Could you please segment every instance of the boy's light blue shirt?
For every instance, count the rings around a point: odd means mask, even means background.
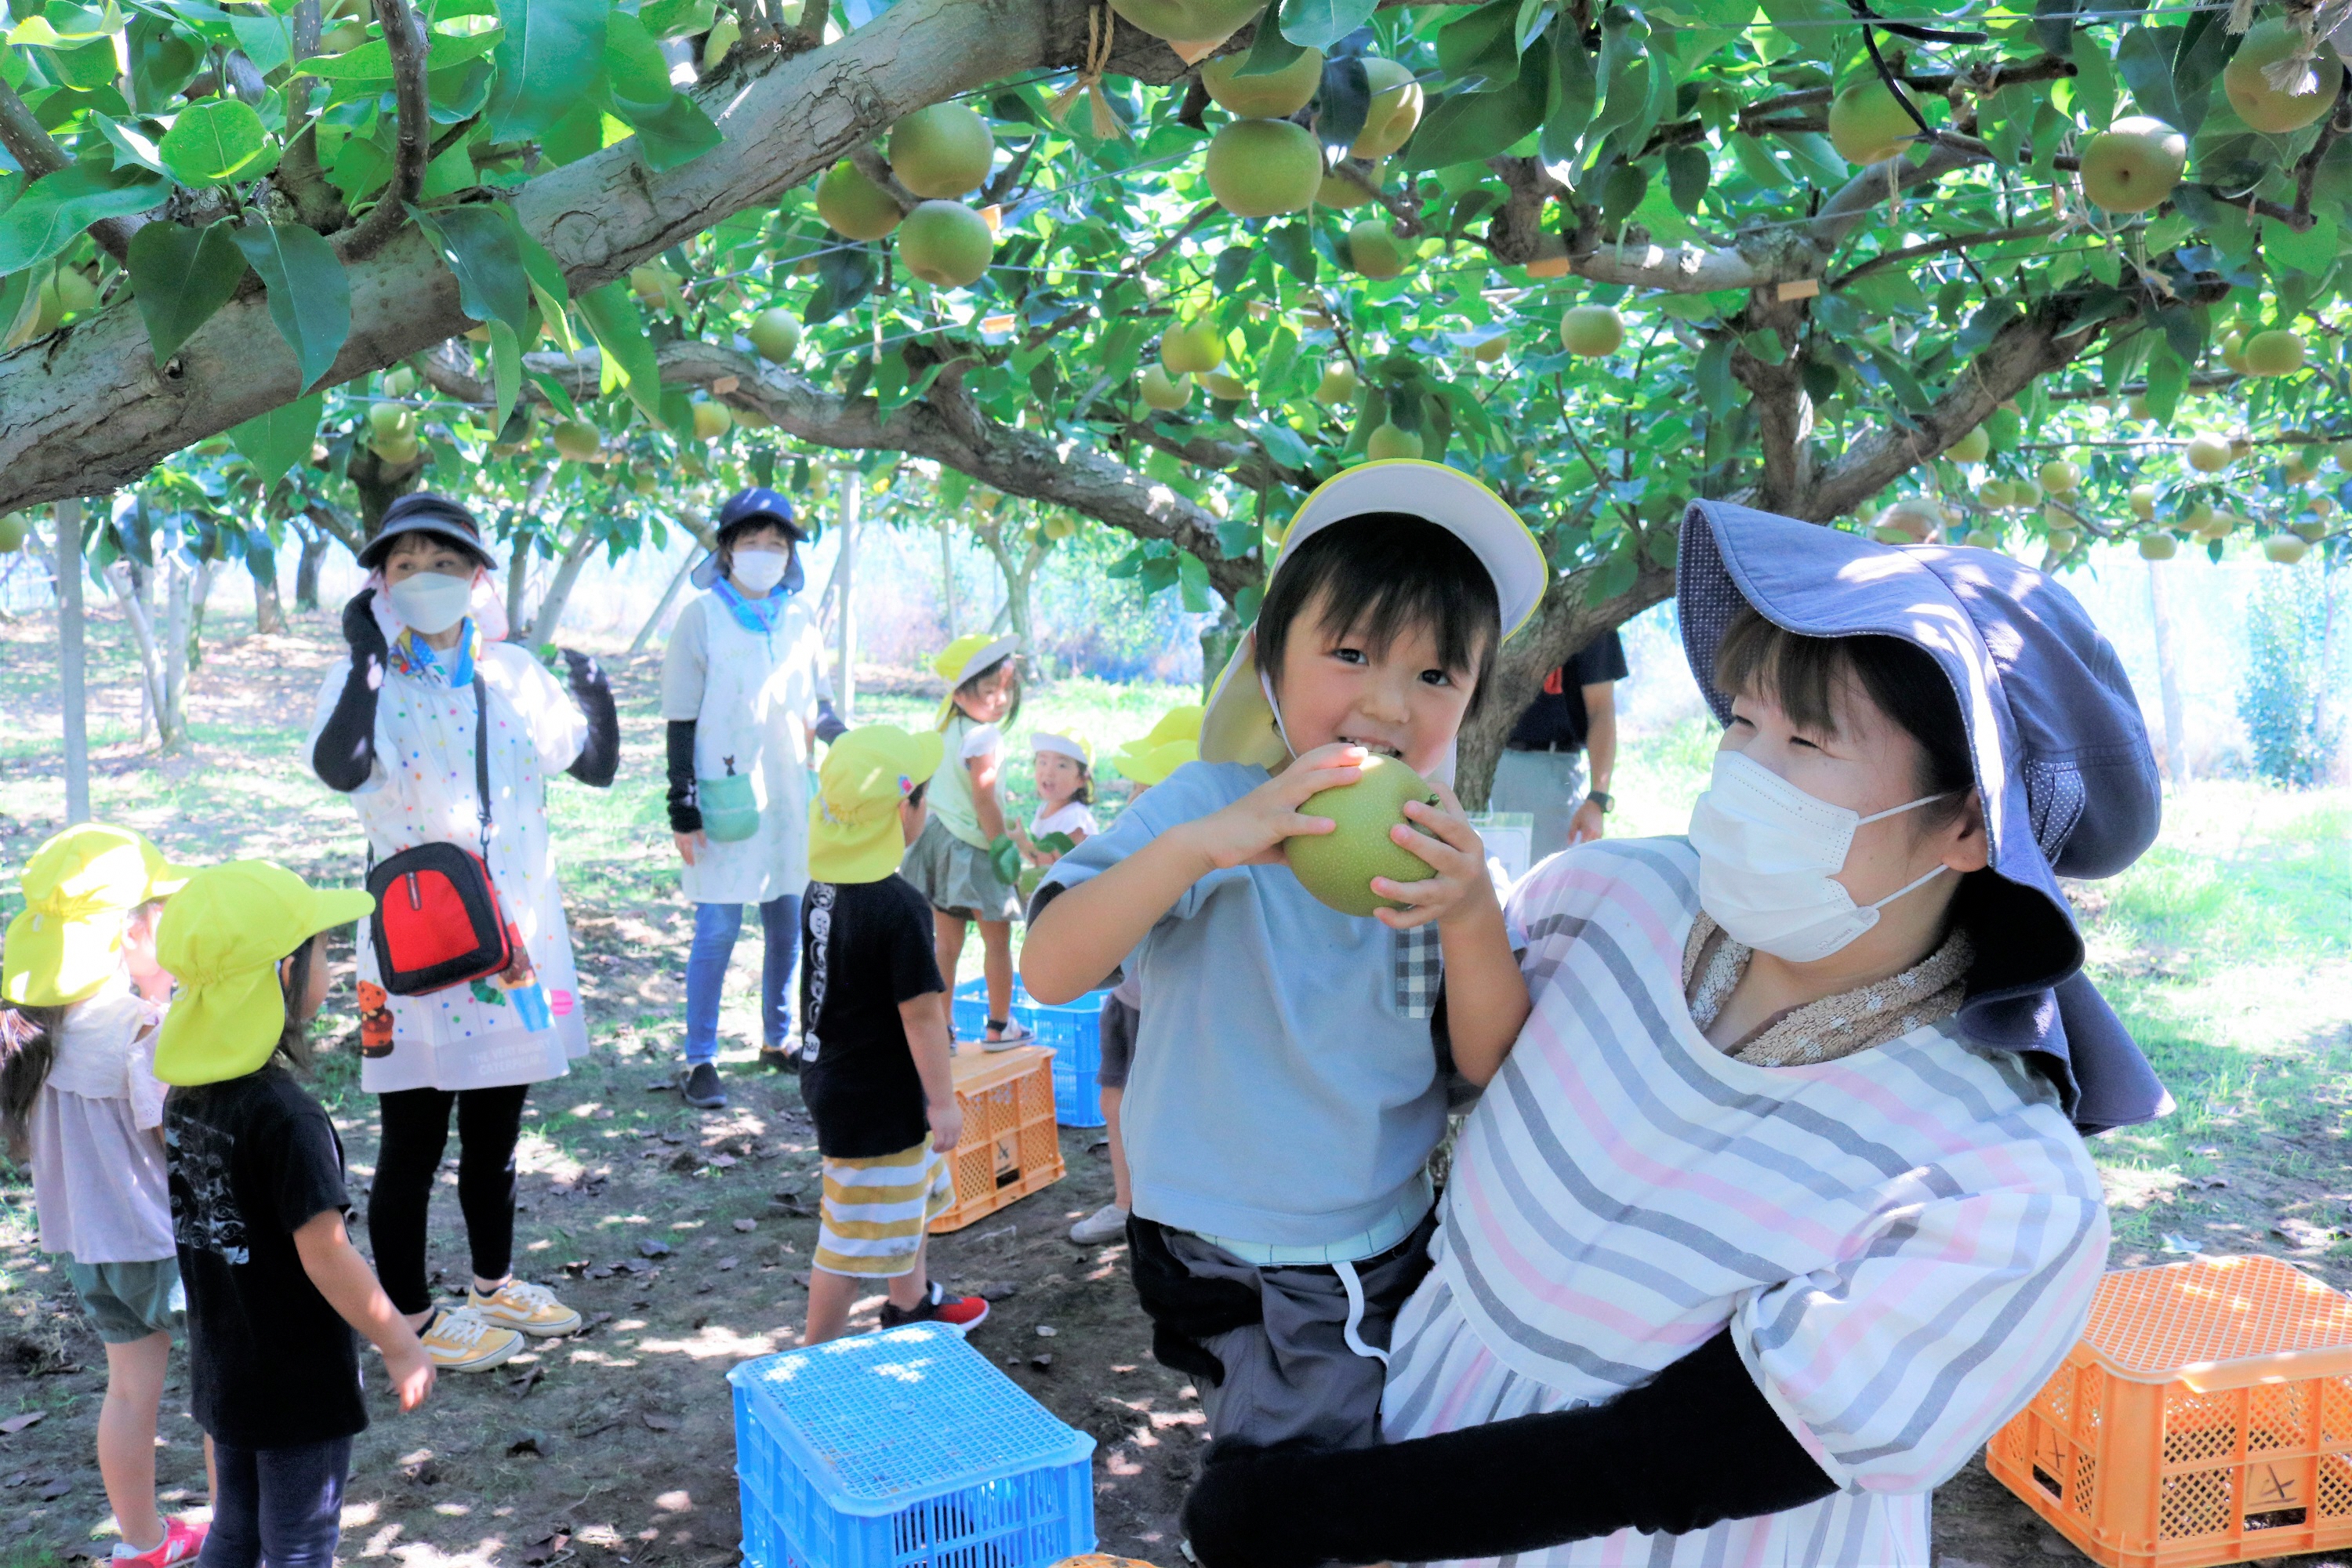
[[[1251,1261],[1305,1261],[1323,1248],[1337,1258],[1370,1257],[1400,1240],[1431,1206],[1424,1163],[1444,1132],[1446,1105],[1429,1021],[1401,1013],[1394,985],[1396,933],[1373,919],[1343,915],[1315,900],[1284,864],[1214,870],[1195,883],[1147,934],[1127,963],[1141,975],[1144,1004],[1121,1116],[1137,1215],[1261,1254]],[[1135,801],[1108,832],[1087,839],[1046,872],[1045,884],[1076,885],[1116,864],[1169,828],[1217,811],[1266,782],[1267,770],[1249,764],[1190,763]]]

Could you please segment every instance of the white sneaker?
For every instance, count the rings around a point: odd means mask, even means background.
[[[511,1279],[495,1291],[486,1294],[468,1287],[468,1309],[495,1327],[516,1329],[532,1336],[551,1337],[569,1334],[580,1328],[583,1320],[578,1311],[563,1304],[545,1287]]]
[[[1105,1205],[1073,1226],[1068,1234],[1072,1242],[1084,1246],[1099,1246],[1124,1239],[1129,1216],[1129,1209],[1113,1203]]]
[[[505,1362],[524,1347],[524,1335],[514,1330],[494,1326],[468,1308],[440,1309],[420,1334],[421,1343],[437,1370],[452,1372],[483,1372]]]

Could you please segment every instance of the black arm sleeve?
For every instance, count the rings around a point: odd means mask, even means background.
[[[821,700],[818,707],[818,718],[814,729],[816,739],[829,745],[847,731],[848,727],[839,717],[831,702]]]
[[[350,657],[350,670],[342,692],[313,746],[313,771],[330,787],[342,793],[353,792],[366,783],[374,766],[373,731],[380,689],[384,678],[387,645],[369,606],[373,590],[363,589],[344,605],[341,625]]]
[[[1601,1406],[1510,1419],[1381,1447],[1328,1453],[1214,1448],[1182,1512],[1192,1552],[1206,1568],[1306,1568],[1328,1561],[1361,1563],[1504,1556],[1632,1529],[1646,1533],[1689,1533],[1726,1520],[1780,1512],[1825,1497],[1837,1489],[1767,1403],[1725,1331],[1649,1383]]]
[[[610,787],[619,765],[619,740],[615,703],[604,671],[592,656],[564,648],[569,692],[588,721],[588,733],[581,751],[567,769],[571,775],[593,788]]]
[[[667,810],[674,834],[692,834],[703,827],[695,789],[695,753],[698,721],[694,720],[670,720],[667,725]]]

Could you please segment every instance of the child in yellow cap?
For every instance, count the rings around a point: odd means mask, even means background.
[[[8,924],[0,994],[0,1126],[13,1156],[30,1164],[43,1250],[58,1256],[107,1351],[109,1383],[98,1426],[98,1462],[120,1536],[114,1563],[163,1568],[194,1558],[205,1540],[205,1526],[161,1515],[155,1505],[155,1435],[173,1331],[180,1324],[180,1278],[173,1245],[161,1127],[165,1092],[152,1070],[159,1007],[171,987],[154,963],[156,901],[179,888],[187,876],[139,834],[92,822],[66,829],[38,848],[21,877],[26,908]]]
[[[1020,692],[1015,637],[971,634],[957,639],[933,659],[933,668],[950,686],[937,720],[946,759],[929,792],[929,824],[904,858],[904,875],[930,902],[940,971],[951,987],[970,921],[978,923],[982,940],[987,1002],[985,1048],[1003,1051],[1029,1041],[1031,1032],[1010,1018],[1013,992],[1011,923],[1022,912],[1019,893],[994,859],[993,846],[1008,838],[1000,784],[1003,742],[1001,728],[1018,715]]]
[[[887,1280],[883,1327],[931,1321],[961,1333],[987,1317],[985,1300],[948,1296],[924,1271],[926,1226],[955,1200],[946,1153],[961,1140],[961,1116],[952,1084],[945,988],[923,896],[897,872],[901,855],[925,832],[925,792],[944,754],[941,736],[869,725],[844,734],[826,751],[809,815],[810,882],[803,910],[801,1090],[817,1130],[824,1175],[820,1230],[810,1279],[805,1345],[841,1336],[864,1281]]]
[[[1082,1246],[1104,1246],[1124,1240],[1132,1205],[1132,1188],[1122,1123],[1124,1093],[1139,1029],[1141,986],[1139,968],[1124,966],[1118,983],[1102,1003],[1098,1019],[1099,1053],[1097,1084],[1114,1184],[1113,1201],[1076,1222],[1068,1232],[1071,1241]],[[1120,747],[1108,760],[1125,781],[1130,804],[1185,763],[1198,760],[1202,706],[1192,705],[1170,709],[1147,734]]]
[[[187,1292],[194,1416],[216,1447],[215,1506],[205,1557],[209,1568],[254,1568],[261,1561],[330,1568],[340,1535],[340,1512],[353,1436],[367,1426],[353,1329],[377,1345],[404,1412],[416,1407],[436,1379],[427,1352],[346,1235],[342,1152],[330,1119],[288,1069],[309,1068],[308,1026],[328,992],[324,932],[356,921],[374,907],[365,892],[314,889],[286,868],[257,859],[196,872],[164,911],[157,954],[183,986],[156,1047],[156,1075],[174,1087],[164,1113],[173,1226]]]

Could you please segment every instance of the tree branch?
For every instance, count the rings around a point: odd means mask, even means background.
[[[405,207],[419,195],[429,159],[430,119],[426,76],[426,43],[422,24],[405,0],[373,0],[391,58],[397,117],[393,176],[367,216],[343,237],[338,250],[346,263],[372,257],[406,220]]]
[[[549,250],[574,294],[601,285],[734,212],[767,205],[912,110],[1023,73],[1078,65],[1086,50],[1086,0],[1024,0],[1021,5],[975,5],[965,0],[900,0],[845,37],[791,60],[761,55],[724,81],[688,90],[723,133],[719,146],[670,170],[648,171],[634,138],[536,176],[509,196],[522,228]],[[103,310],[37,353],[0,356],[0,512],[128,485],[162,458],[293,399],[301,378],[257,290],[231,300],[160,370],[137,311]],[[322,384],[333,386],[423,351],[468,327],[455,279],[414,226],[403,226],[375,256],[352,268],[352,332]],[[1188,68],[1163,44],[1120,25],[1109,68],[1153,86],[1178,80]]]
[[[1871,258],[1843,273],[1825,285],[1830,291],[1841,289],[1858,278],[1879,268],[1975,245],[2002,240],[2042,237],[2058,232],[2065,226],[2054,223],[1969,233],[1906,247]]]
[[[1818,251],[1824,256],[1833,253],[1878,205],[1915,186],[1940,180],[1944,175],[1990,159],[1990,151],[1948,134],[1930,145],[1927,155],[1915,165],[1902,153],[1864,169],[1831,197],[1805,230]]]
[[[15,90],[0,79],[0,143],[33,181],[65,167],[73,161],[58,146]],[[142,217],[101,219],[89,226],[94,240],[118,261],[125,258],[130,237],[147,220]]]
[[[881,152],[868,142],[849,149],[847,158],[858,171],[890,195],[902,214],[910,213],[920,201],[898,180]]]
[[[799,375],[729,349],[692,340],[663,344],[657,354],[665,384],[709,386],[731,378],[733,388],[717,395],[724,403],[758,411],[795,439],[844,450],[892,450],[936,461],[1008,494],[1065,507],[1141,539],[1163,540],[1201,558],[1213,584],[1228,600],[1263,577],[1258,562],[1224,556],[1216,536],[1217,519],[1171,489],[1075,440],[1058,440],[990,421],[960,384],[936,383],[930,392],[883,417],[872,397],[849,398],[821,390]],[[594,395],[599,384],[599,351],[589,347],[573,355],[534,353],[524,356],[527,372],[551,376],[578,395]],[[491,389],[469,371],[436,353],[424,359],[425,378],[445,395],[478,405],[491,401]],[[524,395],[545,396],[527,376]]]

